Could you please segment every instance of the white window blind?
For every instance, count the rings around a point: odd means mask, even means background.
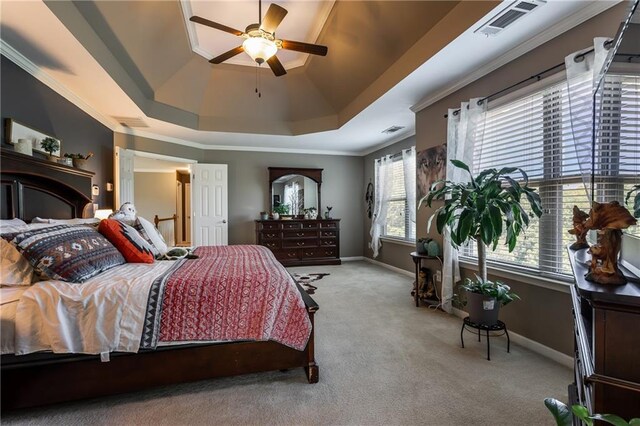
[[[416,203],[415,199],[411,201],[407,199],[404,182],[404,173],[402,157],[393,160],[391,177],[392,175],[391,195],[388,206],[387,219],[383,235],[389,237],[411,240],[415,240],[415,223],[410,220],[408,208],[408,202]],[[415,165],[414,170],[409,172],[415,174]]]
[[[597,139],[594,164],[579,164],[586,157],[591,161],[591,152],[576,151],[575,145],[591,147],[591,113],[583,120],[570,120],[571,110],[565,82],[556,84],[506,104],[489,109],[485,125],[479,128],[475,145],[473,171],[477,173],[487,168],[520,167],[529,175],[530,186],[537,189],[541,197],[544,215],[539,219],[535,219],[519,240],[515,250],[511,254],[505,245],[499,245],[497,251],[488,253],[489,260],[536,270],[546,275],[567,275],[571,272],[564,248],[575,239],[566,231],[572,227],[572,211],[574,204],[588,213],[589,203],[581,172],[587,166],[589,171],[595,170],[595,199],[601,201],[624,200],[624,196],[634,183],[638,183],[640,172],[640,77],[626,75],[612,75],[607,77],[602,95],[595,106],[602,109],[602,130]],[[463,255],[476,256],[475,243],[463,249]],[[640,235],[639,227],[632,227],[627,231]],[[520,179],[520,174],[513,174],[513,178]],[[579,138],[590,138],[587,143]],[[581,109],[575,113],[585,114]]]

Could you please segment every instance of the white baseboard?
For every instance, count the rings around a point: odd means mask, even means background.
[[[509,331],[510,340],[518,345],[528,349],[556,362],[562,365],[572,369],[574,364],[574,359],[570,356],[521,335],[512,331]],[[462,310],[456,308],[452,308],[454,315],[462,319],[466,317],[468,313]]]
[[[365,260],[364,256],[355,256],[351,257],[342,257],[341,260],[342,262],[346,262],[361,261]]]
[[[393,266],[367,257],[365,257],[362,259],[368,262],[385,268],[393,271],[407,276],[414,277],[416,273],[399,268]]]

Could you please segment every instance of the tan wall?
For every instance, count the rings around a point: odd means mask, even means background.
[[[139,215],[151,221],[156,214],[161,218],[169,217],[176,213],[176,172],[165,173],[135,172],[134,175],[134,202]]]
[[[260,211],[269,209],[268,166],[319,168],[323,168],[322,199],[321,214],[328,205],[333,206],[332,216],[341,219],[341,235],[340,248],[342,257],[363,256],[362,219],[364,212],[363,157],[238,151],[204,150],[187,147],[151,139],[117,133],[113,136],[115,145],[125,148],[196,160],[202,163],[228,164],[229,218],[229,244],[251,244],[255,242],[255,227],[254,220],[259,218]]]

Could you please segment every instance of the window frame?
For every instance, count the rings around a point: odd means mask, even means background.
[[[383,240],[400,243],[404,243],[414,245],[417,233],[417,227],[415,223],[412,224],[411,220],[409,217],[409,200],[408,200],[406,188],[404,188],[404,173],[402,152],[406,150],[404,148],[400,153],[392,155],[392,163],[399,163],[402,169],[402,173],[401,175],[404,192],[404,197],[392,197],[387,201],[392,202],[404,201],[404,237],[400,237],[396,235],[391,235],[387,234],[387,223],[384,224],[380,239]],[[414,173],[416,172],[414,163]],[[387,212],[387,222],[389,217]],[[414,235],[412,237],[412,230]]]
[[[538,219],[539,227],[537,239],[539,263],[536,267],[508,261],[487,258],[487,267],[494,271],[501,271],[503,276],[510,272],[516,277],[526,274],[565,286],[573,281],[573,275],[561,272],[561,267],[548,265],[542,259],[542,237],[546,238],[550,233],[555,235],[557,251],[561,252],[565,250],[561,236],[556,231],[557,227],[547,222],[551,222],[556,225],[564,219],[562,213],[545,219],[552,219],[546,221]],[[543,167],[544,171],[543,178],[529,179],[529,186],[537,188],[541,195],[546,191],[554,191],[561,196],[555,198],[556,204],[562,205],[562,195],[567,191],[563,190],[564,185],[582,184],[582,176],[562,176],[562,166],[558,174],[552,160],[549,165],[545,162]],[[566,79],[565,72],[560,72],[523,88],[510,93],[493,102],[492,108],[497,108],[533,95],[537,92],[549,90],[548,94],[543,94],[543,103],[545,97],[552,93],[551,89]],[[460,261],[467,266],[477,264],[477,255],[473,249],[473,243],[460,248]],[[547,138],[553,139],[558,136],[544,134],[545,140],[542,145],[544,158],[546,159],[549,151],[557,150],[558,146],[552,142],[546,143]],[[611,184],[617,182],[621,189],[632,181],[631,177],[623,176],[606,183]],[[610,75],[635,75],[626,68],[610,69]],[[547,119],[547,107],[543,111],[543,116]],[[561,208],[556,205],[556,212],[562,212]],[[547,242],[545,246],[545,250],[551,245]],[[562,111],[560,111],[560,122],[562,122]],[[562,148],[562,139],[558,144]],[[560,260],[553,263],[562,264]],[[551,268],[556,268],[557,272],[552,271]],[[596,200],[600,201],[597,193]],[[543,204],[543,211],[547,210]]]

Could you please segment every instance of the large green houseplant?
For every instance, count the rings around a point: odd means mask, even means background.
[[[443,200],[444,204],[436,210],[429,220],[429,229],[435,217],[438,232],[442,234],[446,227],[450,232],[452,246],[457,248],[473,240],[477,243],[479,275],[473,280],[467,280],[462,286],[467,292],[468,296],[475,294],[486,296],[469,300],[468,308],[472,321],[481,319],[477,318],[477,314],[490,309],[481,303],[488,298],[498,302],[493,310],[493,324],[497,318],[497,311],[500,305],[504,305],[517,298],[507,285],[497,281],[493,282],[487,280],[487,245],[495,251],[503,234],[510,253],[514,250],[519,236],[530,223],[530,217],[542,215],[541,199],[534,189],[528,186],[528,176],[521,168],[507,167],[499,170],[494,168],[484,170],[474,177],[467,164],[458,160],[450,160],[454,166],[467,172],[470,180],[463,182],[456,182],[445,180],[437,181],[431,186],[429,194],[420,201],[430,207],[434,200]],[[510,176],[516,172],[522,175],[521,183]],[[526,197],[531,211],[527,212],[522,202]]]

